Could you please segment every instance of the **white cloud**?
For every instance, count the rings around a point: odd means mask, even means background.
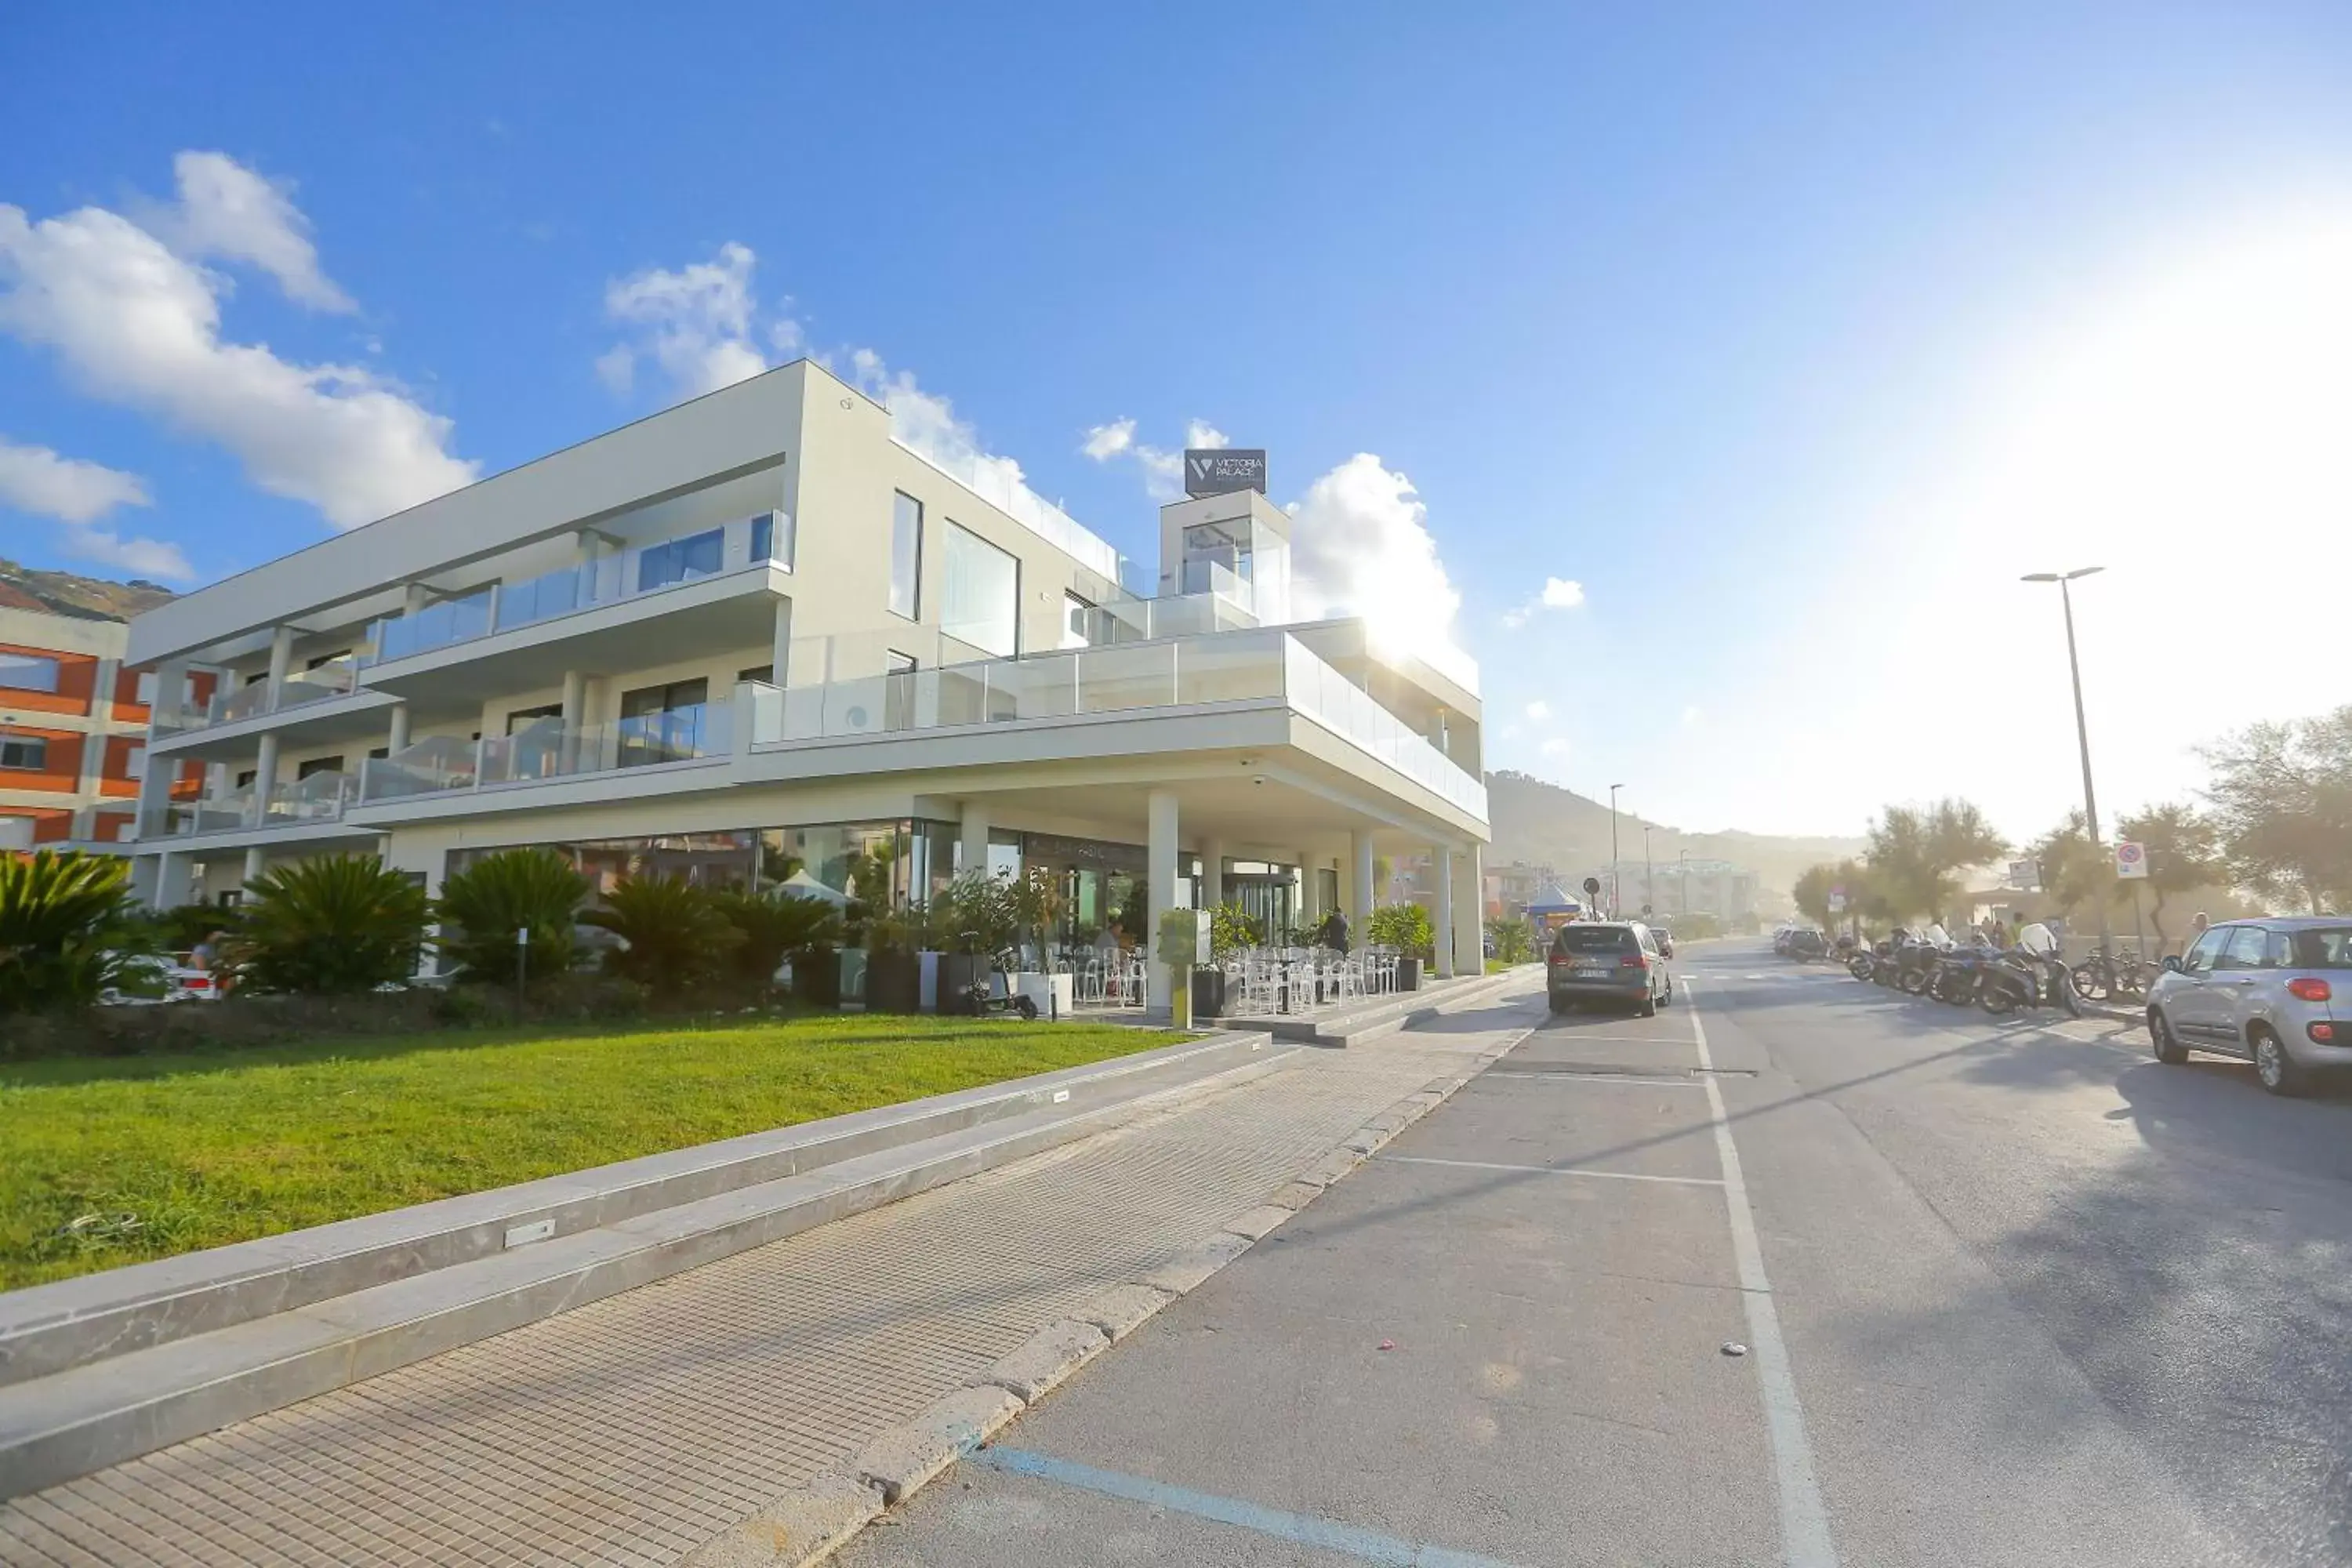
[[[252,481],[267,491],[313,504],[337,527],[354,527],[471,482],[478,467],[448,453],[451,422],[425,409],[396,384],[360,366],[291,363],[263,345],[226,342],[221,337],[221,300],[228,282],[175,252],[153,233],[114,212],[91,206],[34,223],[22,209],[0,203],[0,330],[55,351],[70,378],[93,396],[157,416],[178,429],[217,442],[238,458]]]
[[[1527,718],[1532,721],[1542,721],[1549,716],[1550,709],[1548,701],[1539,699],[1527,703],[1525,710]]]
[[[1136,439],[1137,420],[1125,416],[1089,429],[1080,449],[1084,455],[1098,462],[1132,458],[1142,474],[1148,494],[1156,501],[1172,500],[1182,497],[1181,449],[1169,450]],[[1205,421],[1196,418],[1187,422],[1185,447],[1192,448],[1223,447],[1231,444],[1227,436]]]
[[[971,425],[957,416],[949,398],[922,389],[911,371],[891,371],[878,354],[866,347],[850,350],[851,375],[856,385],[890,409],[893,438],[946,471],[991,501],[1019,517],[1040,500],[1025,483],[1024,471],[1017,460],[986,451]]]
[[[1553,757],[1563,756],[1570,752],[1570,744],[1566,740],[1559,737],[1552,737],[1544,741],[1538,748],[1541,754]]]
[[[1505,628],[1515,629],[1523,626],[1537,614],[1545,609],[1570,609],[1580,607],[1585,603],[1584,590],[1579,582],[1549,575],[1538,593],[1524,604],[1505,612],[1500,619]]]
[[[1698,728],[1704,721],[1705,716],[1702,709],[1695,705],[1684,707],[1681,716],[1681,722],[1685,728]]]
[[[293,204],[285,186],[270,181],[218,152],[182,151],[173,161],[180,198],[178,205],[135,213],[180,256],[193,259],[209,258],[249,262],[272,275],[290,300],[315,309],[339,312],[356,310],[354,301],[321,272],[308,218]]]
[[[197,575],[177,546],[145,537],[124,539],[111,529],[96,526],[97,520],[119,506],[148,506],[152,499],[139,477],[89,461],[65,458],[47,447],[19,445],[0,436],[0,504],[55,519],[67,524],[65,548],[72,556],[123,569],[142,576],[187,581]]]
[[[152,503],[145,485],[137,476],[82,459],[66,458],[48,447],[16,444],[0,436],[0,503],[73,524],[88,524],[118,506],[144,506]]]
[[[732,241],[721,246],[714,259],[673,269],[648,268],[607,284],[604,305],[609,320],[639,330],[636,344],[617,344],[596,361],[598,374],[609,387],[625,392],[633,383],[635,359],[641,354],[658,364],[682,399],[698,396],[760,374],[770,366],[754,342],[757,304],[751,282],[757,258],[748,247]],[[771,324],[767,335],[781,348],[796,351],[802,340],[798,323],[783,316]]]
[[[1374,454],[1360,453],[1318,479],[1288,510],[1292,516],[1293,611],[1302,620],[1354,614],[1370,622],[1375,632],[1405,647],[1423,650],[1450,643],[1451,626],[1462,598],[1451,583],[1426,523],[1426,509],[1406,475],[1387,468]]]

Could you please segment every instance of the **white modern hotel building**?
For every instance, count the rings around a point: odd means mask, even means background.
[[[1153,580],[1064,514],[985,467],[952,474],[893,439],[888,410],[805,360],[780,368],[247,572],[137,617],[126,658],[178,692],[184,673],[215,673],[206,707],[154,711],[133,852],[136,887],[158,906],[222,899],[278,860],[367,850],[434,887],[470,857],[511,845],[557,845],[602,882],[644,869],[763,884],[795,879],[867,900],[919,900],[961,866],[1047,866],[1066,879],[1068,935],[1156,931],[1164,908],[1240,900],[1277,924],[1308,924],[1335,904],[1363,931],[1377,856],[1435,855],[1440,973],[1479,967],[1479,852],[1488,837],[1475,669],[1385,649],[1361,620],[1292,620],[1287,516],[1253,489],[1164,506]],[[202,798],[173,799],[170,784],[192,761],[205,769]]]

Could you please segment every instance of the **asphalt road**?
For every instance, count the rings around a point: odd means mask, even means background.
[[[1018,1568],[1121,1563],[1536,1564],[2345,1564],[2352,1549],[2352,1097],[2272,1100],[2240,1063],[2155,1064],[2141,1034],[2102,1024],[1994,1021],[1774,960],[1757,944],[1705,944],[1675,964],[1686,998],[1655,1018],[1549,1017],[1535,994],[1433,1026],[1528,1036],[1454,1100],[844,1552],[845,1563]]]

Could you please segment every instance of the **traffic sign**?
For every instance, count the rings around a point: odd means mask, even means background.
[[[2120,879],[2146,879],[2148,875],[2148,865],[2145,846],[2137,841],[2120,840],[2115,846],[2115,865],[2116,877]]]

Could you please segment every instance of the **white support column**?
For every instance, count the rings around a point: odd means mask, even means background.
[[[186,705],[188,672],[185,660],[167,660],[158,665],[155,671],[155,696],[151,707],[151,735],[181,727]]]
[[[387,751],[395,755],[408,748],[411,742],[411,711],[408,704],[404,701],[394,704],[390,713]]]
[[[1351,875],[1348,891],[1349,932],[1353,946],[1360,950],[1369,942],[1368,927],[1373,906],[1374,856],[1372,836],[1369,830],[1351,831],[1349,863]]]
[[[1435,850],[1436,865],[1433,921],[1436,973],[1441,978],[1453,978],[1457,972],[1456,931],[1454,910],[1454,852],[1449,847],[1440,847]]]
[[[432,602],[433,592],[425,584],[413,582],[404,585],[404,614],[412,616],[417,615]]]
[[[178,771],[178,762],[173,758],[155,756],[151,749],[143,763],[133,825],[133,836],[140,838],[151,838],[162,836],[164,830],[163,817],[168,807],[170,786]]]
[[[1154,1013],[1172,1010],[1172,999],[1164,994],[1170,984],[1168,968],[1158,961],[1160,932],[1164,915],[1174,908],[1180,851],[1178,799],[1173,791],[1151,790],[1147,796],[1147,891],[1148,928],[1143,939],[1149,971],[1152,977],[1150,994]]]
[[[1223,905],[1225,900],[1223,869],[1225,848],[1223,841],[1218,838],[1205,838],[1201,841],[1200,854],[1202,865],[1202,890],[1199,907],[1213,910]]]
[[[247,848],[245,852],[241,874],[241,885],[248,887],[263,876],[267,868],[267,855],[262,847],[256,846]]]
[[[279,738],[274,731],[260,736],[253,791],[251,826],[267,826],[268,805],[275,792],[279,750]]]
[[[192,877],[194,863],[185,853],[166,852],[159,856],[152,907],[160,910],[177,908],[193,901]]]
[[[991,826],[989,811],[985,802],[968,799],[962,805],[961,823],[961,868],[966,871],[977,869],[984,872],[988,867],[988,846]]]
[[[130,890],[132,900],[142,908],[156,909],[162,857],[154,854],[134,854],[131,857]]]
[[[1318,879],[1316,858],[1302,849],[1294,851],[1294,859],[1297,868],[1294,921],[1300,929],[1311,931],[1321,914],[1316,907]]]
[[[792,638],[793,602],[788,598],[779,598],[776,602],[772,637],[771,683],[780,689],[786,687]]]
[[[274,712],[279,703],[284,685],[289,675],[295,633],[295,628],[286,624],[273,627],[268,681],[267,707]]]
[[[100,790],[112,720],[112,707],[120,667],[116,659],[102,658],[97,663],[89,710],[90,729],[85,735],[76,788],[80,795],[95,799]]]
[[[1485,973],[1482,852],[1475,843],[1452,854],[1452,874],[1454,880],[1452,905],[1458,966],[1470,975]]]

